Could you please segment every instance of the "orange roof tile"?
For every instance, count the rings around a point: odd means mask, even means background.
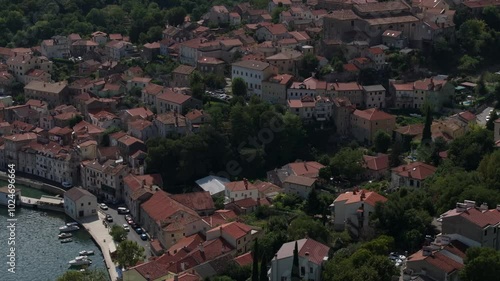
[[[435,173],[436,169],[436,167],[420,162],[417,161],[406,165],[402,165],[398,167],[392,169],[393,172],[399,174],[399,176],[404,177],[415,178],[413,179],[421,180],[425,179]]]

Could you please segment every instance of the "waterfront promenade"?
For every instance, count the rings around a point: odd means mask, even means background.
[[[88,217],[77,220],[89,233],[93,238],[96,242],[100,248],[105,260],[106,265],[111,279],[111,281],[116,281],[118,278],[118,274],[116,270],[116,266],[112,260],[110,253],[110,248],[109,244],[114,242],[108,230],[103,223],[105,216],[102,212],[98,211],[98,217]]]

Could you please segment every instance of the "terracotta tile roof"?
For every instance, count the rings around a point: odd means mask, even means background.
[[[327,86],[326,81],[319,80],[315,78],[311,77],[308,78],[301,82],[295,82],[291,85],[290,89],[301,89],[320,90],[325,90]]]
[[[248,181],[246,185],[244,180],[241,181],[235,181],[227,183],[225,183],[225,185],[226,189],[232,192],[238,191],[249,190],[253,190],[258,188]]]
[[[399,174],[399,176],[404,177],[415,178],[413,179],[421,180],[425,179],[435,173],[436,169],[436,167],[420,162],[417,161],[406,165],[402,165],[398,167],[392,169],[393,172]]]
[[[172,73],[182,74],[186,75],[190,75],[196,68],[191,66],[185,65],[179,65],[177,68],[172,71]]]
[[[329,247],[316,241],[312,239],[302,239],[293,241],[283,244],[279,250],[277,254],[277,259],[283,259],[293,257],[293,252],[295,247],[295,243],[297,243],[299,253],[298,253],[300,257],[304,257],[308,256],[310,261],[318,265],[322,264],[325,257],[327,257],[330,249]]]
[[[92,194],[88,191],[82,188],[74,187],[64,193],[64,197],[69,199],[74,202],[78,201],[81,198],[85,196],[89,196],[94,197],[96,196]]]
[[[258,206],[258,202],[252,198],[250,197],[243,199],[234,201],[228,204],[230,204],[234,205],[242,209],[247,209],[253,207]]]
[[[117,140],[119,143],[123,143],[127,147],[132,145],[136,143],[144,144],[145,143],[141,140],[129,135],[125,135]]]
[[[205,237],[199,233],[197,233],[190,236],[184,237],[181,239],[175,244],[170,247],[167,251],[170,255],[173,255],[182,250],[187,251],[185,252],[190,252],[197,248],[201,243],[205,242]]]
[[[259,192],[264,193],[262,194],[267,194],[275,192],[282,192],[283,189],[280,187],[272,183],[268,182],[255,181],[254,184],[258,188]]]
[[[284,183],[288,183],[300,185],[309,187],[313,186],[316,181],[316,179],[308,177],[303,176],[289,175],[284,181]]]
[[[204,115],[205,113],[201,110],[195,109],[190,111],[186,114],[186,118],[192,121]]]
[[[190,100],[191,98],[191,96],[178,93],[177,93],[170,89],[167,89],[167,90],[157,96],[158,99],[161,99],[172,103],[181,105]]]
[[[423,261],[439,269],[448,274],[463,268],[464,264],[458,262],[444,254],[439,251],[434,252],[433,254],[428,256],[424,256],[422,249],[416,253],[410,256],[408,260],[408,264],[411,268],[411,263],[414,261]]]
[[[208,237],[208,233],[221,231],[231,237],[235,239],[235,240],[241,238],[246,235],[250,233],[252,229],[251,227],[245,224],[238,222],[229,222],[231,223],[224,224],[216,228],[212,229],[207,232]]]
[[[193,274],[187,273],[181,273],[177,278],[173,277],[165,280],[166,281],[201,281],[201,278],[198,276]]]
[[[144,119],[146,119],[154,115],[148,108],[144,107],[137,107],[139,108],[135,108],[126,110],[127,113],[132,116],[138,116]]]
[[[165,221],[169,220],[171,216],[180,211],[183,211],[195,217],[200,217],[194,211],[184,206],[173,199],[169,195],[169,194],[161,190],[159,190],[147,201],[141,205],[142,210],[152,219],[159,224],[161,224]]]
[[[203,191],[201,192],[195,192],[180,194],[171,195],[171,199],[172,198],[183,205],[196,211],[215,210],[215,206],[212,197],[208,191]]]
[[[158,258],[152,261],[141,264],[131,268],[128,270],[135,270],[145,279],[149,275],[150,280],[155,280],[161,277],[167,276],[171,273],[168,267],[171,263],[174,263],[181,259],[185,257],[187,253],[181,252],[173,256],[165,254]]]
[[[361,110],[356,110],[352,113],[360,118],[372,121],[385,120],[395,119],[396,117],[390,114],[384,112],[376,108],[371,108],[373,109]]]
[[[469,208],[465,211],[457,213],[460,216],[466,219],[472,223],[482,228],[483,228],[489,225],[496,225],[500,223],[500,211],[499,211],[495,209],[491,209],[486,211],[482,211],[476,208]]]
[[[128,126],[129,130],[132,129],[139,130],[137,131],[142,131],[147,128],[153,126],[153,123],[147,120],[139,119],[128,123]]]
[[[420,135],[423,133],[424,124],[411,124],[406,126],[398,128],[399,129],[393,130],[403,135],[415,136]]]
[[[3,136],[4,139],[9,140],[15,142],[20,141],[33,140],[37,139],[37,135],[33,133],[25,133],[21,134],[16,134],[7,136]]]
[[[269,79],[269,82],[278,83],[282,85],[286,85],[290,83],[289,82],[293,81],[294,77],[294,76],[287,74],[279,74],[275,76],[274,76]]]
[[[253,263],[253,259],[252,254],[253,253],[249,252],[242,255],[238,256],[233,259],[239,266],[247,266],[252,264]]]
[[[157,121],[166,125],[172,125],[177,123],[177,126],[178,127],[185,127],[187,126],[186,119],[183,115],[177,114],[177,122],[176,121],[175,113],[173,112],[165,112],[167,113],[160,114],[156,116],[156,121]]]
[[[392,84],[395,90],[398,91],[413,91],[414,89],[414,84],[412,83],[407,83],[403,84]]]
[[[164,87],[153,83],[149,83],[143,90],[143,92],[144,92],[151,95],[157,95],[164,91],[165,89]]]
[[[380,154],[376,156],[364,155],[363,154],[364,167],[371,170],[375,171],[379,171],[384,170],[389,168],[389,155],[385,154]]]
[[[349,204],[358,203],[362,201],[374,207],[376,203],[379,202],[383,203],[387,201],[387,198],[375,192],[371,191],[364,190],[360,190],[358,191],[351,191],[340,194],[334,201],[334,203],[337,202],[341,202],[345,201],[344,205],[345,204]]]
[[[332,83],[333,86],[335,91],[361,91],[363,88],[356,82],[348,82],[346,83]]]
[[[291,170],[294,175],[298,176],[302,176],[315,178],[318,177],[319,171],[320,169],[325,167],[325,166],[315,161],[309,161],[307,162],[296,162],[287,164],[288,168]]]
[[[358,67],[351,63],[347,63],[349,64],[344,64],[343,67],[345,71],[350,72],[355,72],[359,71]]]
[[[459,116],[464,119],[468,121],[472,121],[476,120],[476,115],[472,113],[469,111],[466,111],[458,113]]]
[[[377,47],[371,47],[373,48],[369,48],[368,51],[372,54],[376,55],[383,54],[384,52],[381,48]]]
[[[217,210],[213,215],[206,217],[203,218],[204,221],[209,224],[212,228],[229,222],[229,220],[234,219],[238,217],[236,213],[232,210]]]

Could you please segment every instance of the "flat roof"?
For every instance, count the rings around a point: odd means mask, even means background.
[[[56,205],[63,204],[64,200],[64,199],[60,197],[56,197],[44,195],[42,195],[42,196],[38,201],[38,203],[49,204]]]

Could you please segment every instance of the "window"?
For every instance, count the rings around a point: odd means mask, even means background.
[[[171,234],[171,237],[174,237],[174,234]]]
[[[302,266],[301,269],[301,276],[305,275],[305,267]]]
[[[237,244],[240,245],[241,243],[240,239],[239,241],[238,239]]]
[[[484,232],[484,236],[487,236],[488,234],[488,229],[485,229]]]
[[[88,205],[91,205],[91,202],[88,202]]]
[[[82,202],[81,204],[82,208],[84,204]]]
[[[313,271],[313,267],[310,267],[310,269],[309,273],[311,273],[312,275]]]

